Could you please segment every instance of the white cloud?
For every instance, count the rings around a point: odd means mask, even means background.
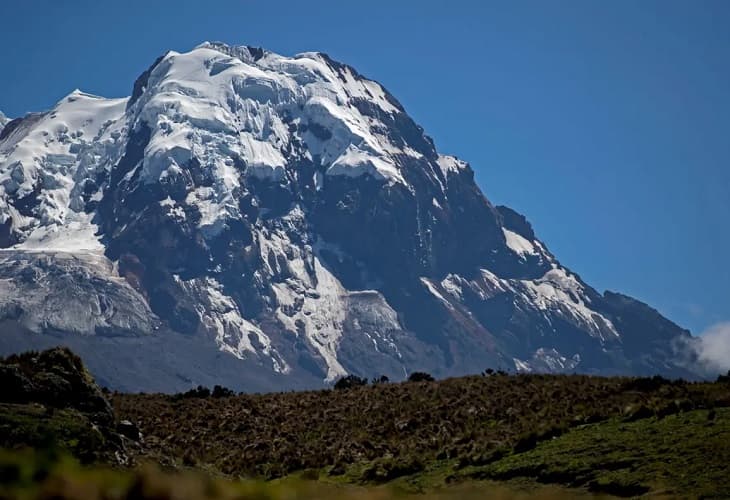
[[[690,346],[695,352],[697,359],[705,368],[709,372],[724,373],[730,369],[730,322],[721,322],[710,327],[693,340],[695,340]]]

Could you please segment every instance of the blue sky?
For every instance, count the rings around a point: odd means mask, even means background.
[[[384,84],[434,139],[439,150],[469,160],[487,197],[496,203],[509,205],[528,216],[542,239],[561,260],[599,290],[613,289],[637,296],[696,334],[717,322],[730,319],[730,268],[726,256],[730,241],[730,2],[725,0],[681,1],[578,0],[478,2],[472,1],[206,1],[127,0],[123,2],[26,0],[0,3],[0,107],[10,117],[47,108],[75,88],[109,97],[129,95],[135,78],[166,49],[184,51],[207,39],[261,46],[287,55],[317,49],[356,67],[362,73]]]

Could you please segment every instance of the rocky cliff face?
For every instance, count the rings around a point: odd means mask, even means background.
[[[672,346],[690,334],[633,299],[615,294],[600,295],[556,259],[536,236],[527,219],[509,208],[493,206],[482,194],[467,163],[439,153],[428,136],[383,87],[319,52],[286,57],[258,49],[207,43],[185,54],[171,52],[160,58],[135,82],[131,98],[109,100],[74,91],[52,110],[10,121],[0,133],[0,300],[1,350],[10,351],[61,341],[75,347],[100,379],[118,387],[142,390],[176,390],[212,382],[253,390],[320,385],[346,373],[400,378],[416,369],[440,376],[479,372],[488,367],[531,371],[691,375],[677,360]]]

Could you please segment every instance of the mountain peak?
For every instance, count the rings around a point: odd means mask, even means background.
[[[245,45],[231,45],[221,42],[214,41],[214,42],[205,41],[194,48],[197,49],[211,49],[239,59],[244,62],[252,64],[261,59],[269,52],[260,47],[256,47]]]
[[[144,122],[150,127],[158,150],[151,155],[154,161],[145,165],[145,178],[156,178],[170,167],[178,168],[202,135],[191,132],[201,130],[220,140],[208,141],[206,162],[221,162],[211,145],[218,144],[226,157],[238,157],[247,167],[248,176],[282,180],[292,148],[298,149],[302,160],[313,161],[323,168],[323,176],[338,175],[358,176],[364,174],[391,182],[406,184],[398,165],[398,156],[434,156],[432,148],[417,130],[394,137],[388,134],[401,110],[378,83],[364,78],[344,66],[332,66],[325,57],[309,55],[286,57],[255,48],[207,42],[187,53],[170,52],[155,64],[136,88],[145,88],[133,96],[137,122]],[[178,151],[175,157],[166,153],[172,150]]]

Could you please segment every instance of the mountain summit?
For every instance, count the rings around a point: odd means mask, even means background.
[[[468,163],[437,151],[433,142],[383,86],[319,52],[286,57],[257,48],[205,43],[187,53],[167,52],[136,80],[130,98],[106,99],[75,90],[49,111],[11,120],[0,132],[0,349],[7,352],[64,343],[78,351],[101,382],[120,389],[171,391],[214,382],[248,390],[316,387],[346,373],[399,379],[418,369],[442,376],[479,372],[489,367],[523,371],[688,375],[673,348],[691,336],[644,304],[618,293],[598,293],[557,260],[537,237],[526,218],[508,207],[494,206],[481,194]]]

